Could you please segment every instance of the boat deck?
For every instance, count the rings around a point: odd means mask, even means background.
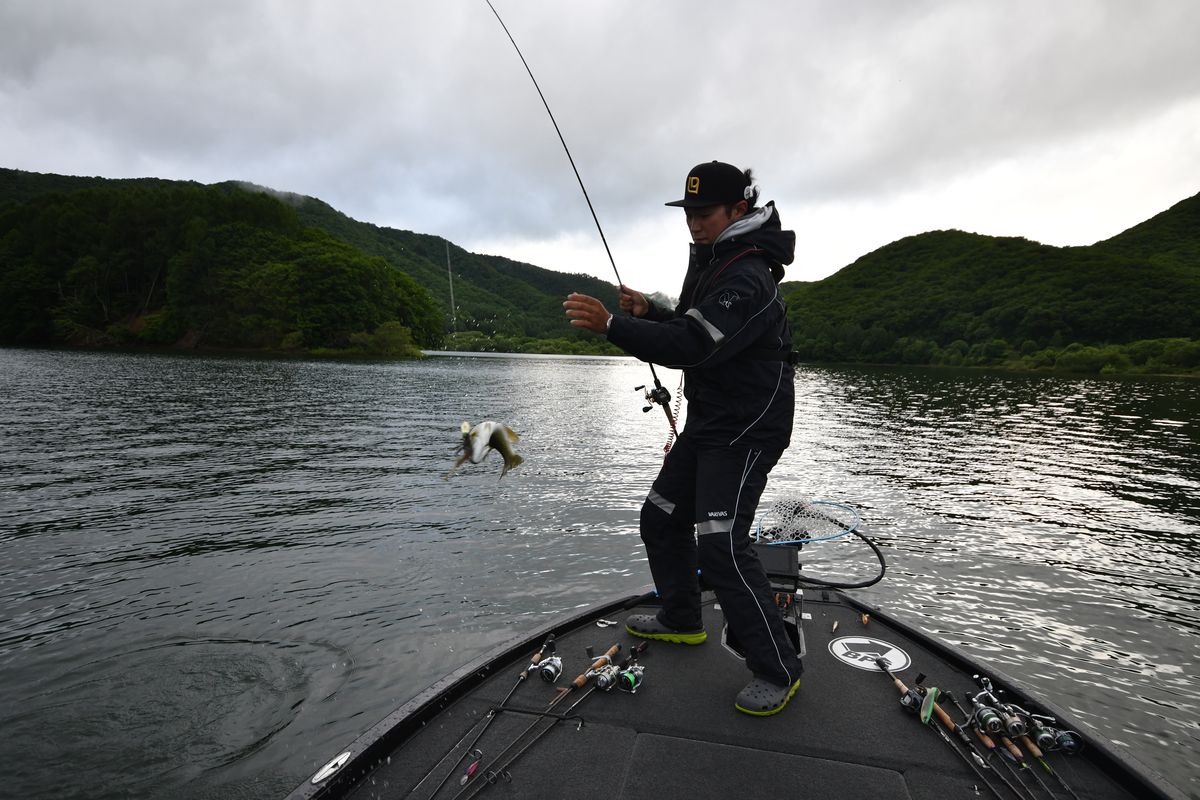
[[[786,709],[771,717],[753,717],[734,710],[734,698],[750,676],[743,663],[721,644],[722,615],[706,593],[705,618],[709,641],[696,647],[652,641],[639,660],[645,668],[644,681],[637,693],[593,691],[562,721],[521,711],[543,711],[560,688],[587,668],[589,645],[598,655],[619,642],[623,654],[640,641],[618,626],[598,627],[597,617],[620,620],[630,613],[654,613],[650,597],[633,598],[576,618],[570,626],[555,629],[557,652],[564,660],[563,676],[554,686],[533,676],[523,681],[474,746],[482,750],[478,772],[465,788],[459,782],[471,760],[462,758],[466,746],[490,711],[508,694],[549,628],[503,662],[450,677],[441,688],[407,704],[352,746],[355,759],[325,786],[304,785],[292,797],[415,798],[554,798],[601,797],[625,800],[657,800],[740,797],[785,798],[907,798],[929,800],[996,796],[937,732],[899,704],[899,692],[885,673],[844,663],[831,650],[879,650],[866,636],[902,650],[912,662],[896,676],[910,686],[919,672],[926,674],[924,685],[953,690],[962,703],[973,690],[970,666],[957,661],[960,655],[876,614],[864,626],[860,607],[841,593],[806,590],[804,604],[805,669],[801,687]],[[1141,765],[1113,752],[1109,744],[1089,740],[1090,748],[1078,755],[1047,753],[1046,759],[1079,798],[1172,797]],[[1072,798],[1055,777],[1036,765],[1021,775],[1000,765],[998,753],[989,763],[1027,798]],[[489,784],[485,778],[502,751],[532,724],[532,733],[549,729]],[[563,714],[586,690],[573,690],[553,710]],[[1001,797],[1015,797],[993,776],[989,776]],[[962,716],[949,702],[942,704],[956,721]],[[444,775],[450,777],[435,795],[431,793]]]

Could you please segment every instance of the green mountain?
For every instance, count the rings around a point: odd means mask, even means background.
[[[591,277],[566,275],[500,257],[472,254],[438,237],[384,228],[353,220],[318,200],[234,182],[206,186],[192,182],[60,176],[0,169],[0,306],[8,310],[0,321],[0,343],[102,345],[139,345],[267,349],[406,350],[406,336],[425,348],[440,346],[451,327],[447,255],[453,268],[457,331],[474,331],[478,337],[562,338],[590,350],[597,344],[565,324],[560,301],[573,288],[615,300],[612,287]]]
[[[1098,251],[1156,263],[1176,262],[1190,265],[1200,270],[1200,193],[1108,240],[1096,244],[1092,248]]]
[[[830,277],[814,283],[785,285],[796,348],[803,359],[891,363],[1000,364],[1041,366],[1067,352],[1089,349],[1092,361],[1107,347],[1109,367],[1124,368],[1121,353],[1134,366],[1156,358],[1184,366],[1200,365],[1200,335],[1200,198],[1200,194],[1109,240],[1086,247],[1053,247],[1019,238],[999,238],[955,231],[935,231],[901,239],[866,255]],[[1130,350],[1133,344],[1150,340],[1161,344]]]
[[[601,352],[608,344],[565,325],[560,300],[573,289],[616,303],[612,285],[589,276],[564,274],[497,256],[470,253],[439,237],[356,222],[318,199],[232,182],[204,186],[193,182],[44,175],[0,168],[0,344],[36,344],[196,346],[392,354],[411,352],[412,345],[547,352]],[[1200,369],[1200,198],[1199,194],[1108,240],[1086,247],[1051,247],[1020,238],[999,238],[950,230],[909,236],[868,254],[823,281],[784,283],[796,348],[804,361],[1013,366],[1098,371],[1187,371]],[[456,317],[451,321],[447,261],[452,272]]]
[[[453,272],[456,329],[494,334],[540,338],[579,337],[586,336],[565,325],[561,302],[570,291],[580,291],[603,299],[613,306],[617,296],[611,284],[586,275],[556,272],[499,256],[473,254],[437,236],[381,227],[356,221],[318,200],[298,197],[295,207],[301,220],[307,225],[321,229],[371,255],[381,256],[405,271],[430,292],[447,312],[447,327],[449,331],[450,285],[448,269]]]

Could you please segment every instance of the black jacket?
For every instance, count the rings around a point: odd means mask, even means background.
[[[654,306],[644,318],[613,316],[607,339],[639,359],[684,371],[688,409],[685,435],[698,444],[712,446],[744,446],[780,452],[789,444],[794,412],[793,368],[788,359],[791,346],[791,334],[778,284],[783,276],[783,267],[794,259],[795,233],[782,230],[778,214],[770,203],[730,225],[711,249],[694,245],[679,304],[673,312]]]

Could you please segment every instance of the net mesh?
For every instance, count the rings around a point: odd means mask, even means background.
[[[859,524],[859,515],[851,506],[831,501],[790,498],[778,501],[768,508],[760,520],[756,530],[756,541],[770,543],[800,543],[824,540],[846,535],[856,530]]]

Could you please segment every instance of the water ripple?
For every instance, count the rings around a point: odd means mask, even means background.
[[[639,590],[650,582],[637,532],[639,507],[659,465],[666,431],[661,415],[640,413],[645,366],[629,360],[442,357],[406,364],[350,364],[0,350],[0,547],[0,662],[6,695],[24,700],[0,713],[7,734],[0,748],[0,781],[35,797],[38,782],[63,788],[56,796],[122,797],[282,795],[331,752],[436,679],[509,638],[602,596]],[[1194,793],[1200,793],[1195,772],[1171,753],[1200,746],[1200,692],[1191,676],[1200,657],[1200,388],[1194,381],[1074,379],[911,370],[809,368],[798,376],[794,442],[773,473],[763,503],[795,496],[851,502],[889,560],[888,579],[863,594],[870,600],[1021,677]],[[524,464],[501,479],[495,456],[445,479],[463,419],[505,421],[520,433]],[[873,558],[860,541],[848,538],[804,549],[805,572],[857,581],[875,573]],[[68,754],[87,785],[67,786],[51,766]],[[674,393],[679,375],[659,370]]]

